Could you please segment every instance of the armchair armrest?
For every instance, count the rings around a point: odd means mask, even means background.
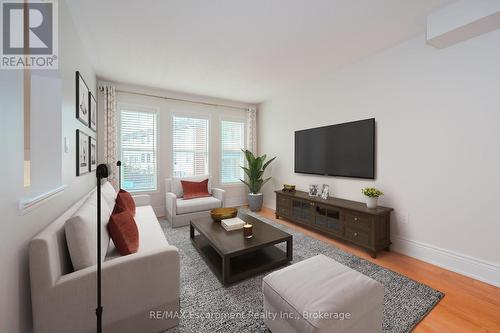
[[[170,192],[166,192],[166,210],[167,220],[168,218],[171,222],[171,218],[176,215],[176,203],[177,197],[174,193]]]
[[[222,189],[216,188],[212,188],[212,193],[213,197],[214,197],[222,201],[222,207],[224,207],[226,206],[225,197],[226,199],[225,193],[226,191]]]
[[[142,194],[140,195],[134,195],[133,198],[135,202],[136,206],[151,206],[151,200],[150,195],[146,194]]]
[[[104,324],[115,322],[134,315],[142,311],[154,308],[160,305],[175,301],[179,298],[180,278],[180,266],[178,248],[168,245],[161,248],[120,257],[104,262],[102,266],[102,299],[105,311]],[[96,298],[96,266],[92,266],[60,277],[45,299],[48,311],[59,316],[57,327],[61,331],[71,331],[71,327],[93,328],[95,315],[90,309],[95,308]]]

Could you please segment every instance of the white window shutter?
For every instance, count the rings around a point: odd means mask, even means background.
[[[130,191],[155,191],[157,188],[157,116],[155,112],[132,110],[120,110],[120,140],[122,168],[121,188]]]
[[[208,119],[173,116],[173,175],[177,177],[204,175],[208,175]]]
[[[245,148],[245,122],[231,121],[221,120],[221,127],[221,184],[239,183],[244,176],[243,171],[240,167],[245,164],[243,151],[241,150]]]

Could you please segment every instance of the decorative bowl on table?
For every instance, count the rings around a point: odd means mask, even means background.
[[[238,210],[235,208],[215,208],[210,211],[210,215],[214,222],[219,222],[224,219],[233,218],[237,216]]]

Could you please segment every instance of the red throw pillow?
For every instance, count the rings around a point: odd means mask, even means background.
[[[200,182],[188,181],[181,180],[184,195],[183,196],[183,200],[211,196],[209,192],[208,191],[208,179],[205,180]]]
[[[132,216],[135,216],[136,211],[136,207],[135,202],[130,193],[124,190],[120,189],[116,199],[116,205],[122,208],[131,212]]]
[[[122,255],[128,255],[137,252],[139,245],[139,232],[135,221],[131,213],[127,210],[122,210],[118,208],[116,213],[112,214],[107,225],[108,231],[113,242],[118,251]]]

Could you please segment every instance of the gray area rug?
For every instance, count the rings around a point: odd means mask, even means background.
[[[161,224],[169,243],[179,248],[181,267],[181,317],[179,326],[166,332],[173,333],[179,332],[188,333],[242,332],[269,332],[260,316],[263,310],[263,297],[261,289],[262,279],[268,272],[226,287],[221,284],[192,245],[189,236],[189,227],[171,228],[164,219]],[[324,242],[315,239],[266,218],[257,215],[245,209],[240,209],[240,214],[249,214],[293,235],[293,264],[321,253],[339,262],[380,282],[385,286],[383,321],[383,332],[410,332],[433,308],[445,294],[425,285],[332,246]]]

